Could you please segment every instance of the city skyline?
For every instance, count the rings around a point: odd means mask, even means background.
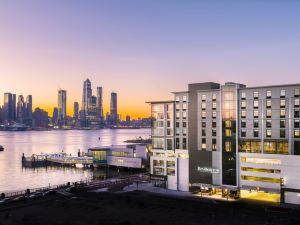
[[[81,102],[81,82],[88,77],[103,88],[104,116],[109,110],[110,101],[108,93],[115,92],[119,93],[119,112],[124,116],[128,114],[133,118],[149,116],[149,107],[144,101],[171,98],[170,91],[184,89],[184,83],[212,81],[223,83],[229,80],[254,86],[268,84],[298,83],[299,66],[300,34],[298,28],[300,1],[276,1],[271,3],[267,1],[258,1],[244,2],[230,1],[226,4],[220,1],[211,2],[201,1],[178,2],[168,1],[161,2],[139,1],[100,1],[87,4],[76,1],[69,2],[51,1],[41,3],[32,1],[20,2],[11,1],[0,3],[0,26],[2,30],[0,38],[0,59],[2,63],[0,70],[0,94],[7,92],[34,95],[33,107],[39,107],[48,111],[50,115],[57,101],[57,90],[61,88],[67,90],[69,96],[67,108],[68,115],[72,115],[74,101]],[[168,84],[172,82],[172,89]],[[0,98],[0,105],[4,100]]]

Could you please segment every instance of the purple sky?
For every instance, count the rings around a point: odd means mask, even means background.
[[[91,79],[94,88],[99,85],[104,87],[106,111],[108,108],[110,91],[116,91],[119,95],[120,111],[123,117],[128,113],[134,117],[148,115],[149,107],[143,102],[171,98],[171,91],[186,90],[188,83],[212,81],[222,83],[229,81],[244,83],[249,86],[270,84],[299,83],[300,51],[300,1],[286,0],[218,1],[140,0],[77,1],[73,0],[23,1],[5,0],[0,2],[0,95],[7,91],[33,95],[35,105],[49,110],[57,104],[57,91],[60,87],[68,91],[68,112],[72,114],[72,105],[75,100],[81,102],[82,84],[87,77]],[[1,105],[4,97],[0,97]]]

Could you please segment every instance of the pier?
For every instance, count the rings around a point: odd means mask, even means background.
[[[89,166],[93,165],[93,159],[92,157],[84,156],[74,156],[68,155],[65,153],[54,153],[52,154],[39,154],[41,155],[33,154],[32,156],[28,157],[22,156],[22,165],[25,167],[36,167],[47,166],[55,164],[63,166],[73,166],[78,165]]]

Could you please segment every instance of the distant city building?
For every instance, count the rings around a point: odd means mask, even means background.
[[[89,79],[87,79],[84,81],[83,88],[82,104],[81,107],[82,112],[81,115],[81,122],[82,126],[88,126],[87,121],[87,117],[86,119],[88,112],[88,104],[89,100],[92,96],[92,92],[91,83]]]
[[[52,122],[53,126],[57,126],[58,124],[59,115],[58,114],[58,108],[56,107],[54,107],[53,112],[52,118]]]
[[[59,126],[65,125],[66,121],[65,122],[66,118],[66,110],[67,98],[67,94],[66,90],[59,90],[58,93],[58,120]]]
[[[73,116],[74,120],[78,120],[79,116],[79,103],[78,102],[74,102],[74,111]]]
[[[24,122],[26,115],[26,106],[23,95],[19,95],[18,97],[17,110],[17,119],[18,123],[24,123]]]
[[[47,128],[49,123],[48,112],[47,112],[42,109],[38,108],[37,107],[33,113],[34,126],[37,127]]]
[[[117,93],[113,92],[111,93],[110,108],[110,121],[111,125],[113,125],[117,124],[118,120],[117,102]]]
[[[4,100],[3,113],[3,117],[4,121],[8,122],[15,121],[16,119],[16,95],[11,93],[4,93]]]
[[[97,87],[97,114],[100,121],[101,122],[103,122],[103,88],[101,87]]]
[[[30,127],[32,127],[33,123],[32,110],[32,95],[28,95],[26,98],[25,108],[26,114],[25,112],[25,117],[23,121],[24,124]]]

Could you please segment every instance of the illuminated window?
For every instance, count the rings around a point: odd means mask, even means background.
[[[268,90],[266,94],[267,98],[271,98],[272,96],[272,91],[270,89],[269,92]]]
[[[212,151],[216,151],[217,149],[217,140],[216,139],[212,139]]]
[[[280,179],[278,178],[274,178],[262,177],[250,176],[246,176],[242,175],[241,178],[242,180],[246,180],[260,182],[275,183],[280,183]]]
[[[243,110],[241,112],[241,118],[246,118],[246,112],[247,111]]]
[[[206,139],[202,139],[202,143],[201,147],[202,151],[205,151],[206,149]]]
[[[285,108],[286,106],[286,100],[285,99],[281,99],[280,102],[280,108]]]
[[[243,152],[260,153],[261,151],[261,141],[254,141],[256,140],[248,141],[244,141],[242,140],[239,145],[239,151],[242,152]]]
[[[201,101],[206,101],[206,95],[202,95],[201,99],[203,100]]]
[[[227,152],[231,152],[232,151],[232,147],[231,142],[227,141],[225,143],[225,151]]]
[[[214,101],[212,104],[212,109],[216,109],[217,105],[216,101],[215,103]]]
[[[259,111],[258,110],[254,110],[253,112],[253,116],[254,118],[258,118],[259,116]]]
[[[280,120],[280,128],[285,128],[286,126],[286,121],[284,120]]]
[[[218,112],[214,111],[212,113],[212,118],[216,118],[217,117],[217,113]]]
[[[241,171],[255,172],[266,173],[273,173],[277,174],[281,173],[281,170],[275,169],[258,168],[249,167],[241,167]]]
[[[217,95],[215,94],[212,95],[212,100],[215,101],[217,100]]]
[[[245,100],[246,98],[246,94],[247,93],[243,92],[241,94],[241,99]]]
[[[182,116],[184,120],[185,119],[187,118],[187,112],[182,112]]]
[[[241,130],[241,137],[246,137],[246,130]]]
[[[205,110],[206,108],[206,102],[202,102],[201,105],[202,110]]]
[[[300,130],[294,130],[294,136],[295,138],[299,138],[300,136]]]
[[[180,117],[180,113],[178,112],[176,112],[176,119],[179,119]]]
[[[186,102],[187,100],[187,96],[183,95],[185,96],[182,96],[183,102]]]
[[[254,100],[253,102],[253,106],[254,108],[258,108],[259,107],[259,103],[258,100]]]
[[[267,108],[271,108],[272,106],[272,101],[271,100],[267,100],[266,102],[266,106]]]
[[[281,160],[279,159],[262,158],[257,158],[247,157],[241,157],[241,162],[246,163],[262,164],[273,165],[281,165]]]
[[[299,98],[295,98],[294,101],[294,107],[299,107],[300,103],[300,99]]]
[[[266,137],[272,137],[272,130],[271,129],[267,129],[266,132]]]
[[[187,110],[187,104],[185,103],[182,104],[182,109],[185,110]]]
[[[259,92],[254,92],[253,94],[253,98],[256,99],[260,98],[259,97]]]
[[[180,101],[180,97],[178,96],[176,96],[176,102],[179,102]]]
[[[299,88],[295,88],[297,89],[294,89],[294,97],[299,97],[300,95],[300,89]]]
[[[241,126],[242,128],[246,128],[247,124],[246,126],[246,120],[242,120],[241,122]]]
[[[180,108],[180,104],[176,104],[176,110],[179,110]]]
[[[230,120],[226,120],[225,123],[225,127],[227,128],[231,128],[232,124]]]
[[[225,136],[227,137],[231,137],[232,135],[231,129],[225,129]]]
[[[241,104],[241,108],[244,109],[246,108],[246,101],[242,101]]]
[[[285,98],[286,95],[286,91],[285,90],[281,90],[280,95],[281,98]]]
[[[280,118],[284,118],[286,115],[286,111],[284,110],[280,110]]]
[[[202,119],[206,119],[206,111],[202,111]]]
[[[267,110],[266,112],[266,116],[267,118],[271,118],[272,116],[272,110]]]

